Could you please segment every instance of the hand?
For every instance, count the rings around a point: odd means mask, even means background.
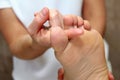
[[[39,48],[39,46],[44,47],[46,48],[47,46],[47,48],[50,47],[49,34],[50,34],[48,30],[44,29],[43,23],[44,24],[49,18],[49,9],[47,8],[43,8],[41,11],[35,14],[35,17],[33,21],[30,26],[29,25],[28,31],[30,34],[34,42],[33,44],[35,44],[35,46]]]
[[[85,28],[89,30],[90,29],[89,25],[87,21],[83,21],[83,19],[77,16],[72,15],[68,15],[64,16],[60,14],[57,10],[50,10],[47,8],[43,8],[41,11],[35,14],[35,17],[33,21],[30,26],[29,25],[28,31],[30,34],[33,40],[33,42],[34,46],[32,47],[40,48],[40,47],[48,49],[50,46],[51,48],[50,37],[50,31],[49,29],[45,29],[44,27],[44,23],[47,21],[51,22],[50,23],[51,28],[52,27],[54,26],[58,26],[59,24],[59,20],[61,21],[62,27],[61,25],[62,29],[66,30],[65,31],[67,35],[68,33],[69,39],[72,36],[79,35],[77,34],[82,34],[83,32],[81,28],[81,31],[77,29],[71,29],[75,26],[79,26],[80,27],[84,25],[85,23]],[[74,30],[74,34],[73,32]]]
[[[109,79],[110,80],[115,80],[113,75],[110,71],[108,75]]]

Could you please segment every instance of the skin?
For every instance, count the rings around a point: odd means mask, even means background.
[[[29,32],[30,26],[27,30],[23,25],[17,18],[11,8],[8,9],[6,9],[0,10],[0,18],[1,16],[0,21],[0,30],[4,37],[6,41],[7,42],[10,49],[13,54],[14,55],[18,57],[18,58],[27,59],[31,59],[36,57],[43,53],[46,49],[42,47],[38,45],[37,44],[35,40],[32,40],[36,38],[32,38]],[[40,14],[41,17],[43,17],[45,18],[41,21],[39,18],[40,22],[41,23],[39,23],[37,18],[34,19],[32,24],[38,25],[42,24],[41,25],[47,20],[48,16],[45,17]],[[39,46],[39,50],[37,47]],[[8,12],[9,14],[9,15],[7,14]],[[40,54],[38,53],[39,51],[40,53]]]
[[[36,57],[41,55],[43,51],[44,52],[49,46],[46,46],[42,45],[42,47],[38,49],[41,45],[39,45],[35,44],[39,42],[39,41],[40,40],[35,37],[36,36],[35,32],[31,31],[36,25],[40,27],[36,27],[36,30],[34,31],[39,31],[39,28],[44,25],[43,24],[47,19],[48,21],[48,16],[46,17],[44,17],[41,13],[35,14],[35,17],[33,21],[29,27],[28,29],[24,28],[23,24],[19,21],[12,10],[13,9],[3,9],[5,10],[0,10],[0,17],[1,15],[0,24],[0,30],[4,36],[7,41],[8,44],[10,48],[14,55],[20,58],[25,59],[32,59]],[[74,18],[76,17],[72,15],[68,15],[68,16],[64,18],[64,21],[65,29],[71,28],[67,26],[71,26],[71,22],[72,23],[76,22]],[[80,30],[75,29],[77,30],[72,29],[74,30],[66,30],[65,32],[67,35],[69,39],[70,39],[79,34],[82,34],[80,33],[75,33],[77,34],[71,33],[75,31],[76,31],[76,32]],[[87,25],[89,25],[88,21],[84,21],[84,28],[88,29],[89,31],[90,27]],[[75,25],[81,26],[83,24],[79,23],[75,23]],[[43,21],[39,21],[40,19],[41,16],[43,19]],[[79,21],[78,16],[77,18],[78,22],[82,22],[83,21]],[[11,15],[7,15],[8,11],[10,14]],[[21,54],[22,52],[27,53],[25,54]],[[47,31],[46,30],[44,31],[43,29],[43,33]],[[18,49],[14,49],[15,46]],[[41,52],[41,54],[40,54],[36,52]],[[29,55],[28,57],[28,53],[30,53]],[[33,53],[35,54],[33,57]],[[18,36],[18,38],[15,37]],[[73,20],[72,22],[70,21]],[[11,20],[12,18],[12,22]],[[72,18],[74,19],[71,19]],[[67,21],[69,22],[66,22]],[[8,24],[5,24],[6,23]],[[35,26],[32,26],[33,25]],[[3,26],[5,27],[2,27]],[[37,36],[38,38],[38,35]]]
[[[108,80],[108,71],[105,59],[104,52],[104,47],[103,40],[101,36],[97,31],[93,29],[89,31],[85,30],[84,29],[84,34],[83,34],[79,36],[74,37],[69,40],[67,36],[62,28],[62,23],[61,26],[56,26],[51,28],[50,32],[51,34],[50,38],[51,40],[51,44],[55,51],[56,58],[57,58],[62,65],[64,70],[64,78],[61,73],[60,76],[63,77],[63,80]],[[60,36],[57,36],[58,35]]]
[[[47,49],[48,49],[49,46],[41,46],[41,44],[39,45],[38,44],[40,40],[39,41],[38,36],[37,34],[37,39],[34,33],[33,35],[34,32],[29,29],[26,29],[24,26],[18,19],[15,15],[11,8],[6,8],[8,9],[1,9],[0,12],[0,31],[4,37],[9,46],[11,51],[13,54],[14,55],[22,59],[32,59],[37,57],[41,55],[42,55],[43,52]],[[83,18],[89,20],[91,25],[95,29],[103,35],[104,31],[105,19],[105,11],[104,0],[95,0],[97,1],[91,0],[83,0],[83,9],[82,14]],[[48,21],[48,14],[47,16],[43,18],[45,19],[39,23],[39,17],[35,17],[35,18],[30,26],[39,25],[43,25],[43,24],[47,19]],[[38,15],[41,17],[43,17],[42,15]],[[83,21],[87,23],[89,22],[85,21]],[[42,26],[37,27],[39,28]],[[66,19],[65,23],[67,21]],[[100,20],[95,20],[98,19]],[[8,14],[9,12],[9,16]],[[16,37],[17,35],[17,39]],[[49,42],[48,44],[50,44]],[[38,48],[39,47],[39,50]]]
[[[66,77],[67,74],[65,71],[66,71],[64,67],[63,68],[61,68],[58,70],[58,80],[65,80],[64,78]],[[97,79],[95,77],[91,78],[92,80],[99,80],[99,79],[102,79],[102,80],[115,80],[113,75],[112,75],[112,73],[108,72],[108,78],[106,74],[106,78],[105,79],[103,79],[103,77],[102,76],[99,76],[99,78]],[[79,76],[81,76],[81,74],[83,74],[83,73],[75,72],[73,73],[71,72],[70,74],[74,74]],[[76,68],[77,66],[73,68],[70,66],[74,64],[74,62],[73,63],[71,63],[71,65],[69,65],[70,68],[72,68],[71,70],[76,70]],[[86,71],[83,71],[86,72],[85,76],[88,75],[87,71],[89,71],[89,69],[88,70],[86,69]],[[63,53],[61,52],[61,54],[60,55],[62,55],[62,57],[64,57],[64,54],[66,54],[66,53]],[[75,49],[78,48],[77,46],[76,48],[73,48],[69,50],[72,50],[73,51]],[[71,51],[68,51],[69,53],[68,52],[66,56],[69,55]],[[81,56],[80,54],[81,54],[80,50],[77,53],[79,53],[79,55]],[[82,64],[77,63],[78,64],[81,65],[81,68],[84,63]],[[63,65],[66,65],[66,64],[64,64],[63,62],[61,62],[61,60],[60,61]],[[105,70],[101,70],[101,72],[103,72],[104,73]],[[74,54],[71,55],[73,59]],[[63,58],[65,62],[66,60],[65,58]],[[90,74],[90,75],[94,75],[94,73]],[[71,79],[71,77],[66,80],[68,80]],[[94,47],[95,49],[92,50],[96,50],[96,47]],[[105,59],[103,63],[105,64]],[[80,72],[83,72],[82,70],[84,70],[82,69]],[[79,80],[81,80],[82,78],[79,78]],[[104,49],[99,47],[102,50]],[[80,46],[82,45],[79,45],[79,47],[81,48]],[[56,52],[56,54],[60,52]],[[93,52],[92,54],[94,54],[94,51]],[[89,77],[87,77],[88,79],[89,80]],[[86,34],[83,34],[83,36]],[[68,41],[70,43],[71,41]],[[56,47],[56,45],[53,46]],[[101,53],[98,51],[98,53]],[[107,69],[106,69],[106,72],[107,72]],[[71,76],[74,76],[74,75],[71,75]],[[90,38],[92,38],[92,36]],[[89,51],[91,51],[90,49]],[[84,54],[84,52],[82,54]],[[78,57],[79,59],[80,57]],[[95,65],[93,64],[93,66]],[[68,75],[67,77],[69,77]],[[83,80],[85,80],[84,78]],[[89,31],[92,32],[92,31]],[[71,39],[72,40],[73,38]],[[100,44],[97,44],[100,45]],[[100,75],[98,74],[99,72],[97,74]],[[87,45],[88,46],[88,44]],[[69,61],[69,62],[71,62]],[[80,70],[78,69],[78,70]],[[73,78],[73,79],[75,79]],[[74,37],[75,38],[75,37]],[[79,42],[79,41],[78,41]],[[98,41],[99,42],[99,41]],[[103,42],[102,42],[103,43]],[[58,43],[57,43],[58,44]],[[62,48],[62,47],[61,47]],[[64,52],[64,51],[63,51]],[[102,53],[102,52],[101,52]],[[89,53],[88,54],[89,54]],[[103,53],[104,54],[104,53]],[[57,57],[57,56],[56,56]],[[58,56],[59,57],[59,56]],[[89,57],[88,57],[89,58]],[[76,59],[76,58],[75,58]],[[94,58],[93,58],[94,59]],[[62,61],[63,61],[63,60]],[[102,64],[103,65],[103,64]],[[80,68],[80,67],[79,67]]]
[[[63,21],[62,23],[64,23],[63,26],[64,30],[65,28],[66,35],[70,36],[68,37],[74,36],[78,34],[82,34],[83,33],[82,29],[73,29],[70,27],[68,26],[72,26],[76,25],[80,27],[81,26],[84,24],[84,26],[86,29],[90,29],[89,24],[88,25],[87,21],[83,21],[80,17],[72,15],[68,15],[64,17],[60,14],[59,13],[59,12],[55,10],[56,11],[49,11],[49,9],[47,8],[42,9],[41,11],[35,14],[35,17],[32,22],[28,28],[25,28],[25,27],[18,19],[15,15],[11,8],[6,8],[8,9],[1,9],[0,12],[0,31],[4,37],[13,55],[19,58],[24,59],[33,59],[41,55],[50,47],[51,47],[50,38],[50,32],[47,30],[43,28],[43,24],[48,20],[50,20],[50,24],[53,26],[58,25],[60,24],[56,24],[56,20],[54,20],[55,15],[56,16],[60,16]],[[49,15],[49,12],[53,14],[54,15]],[[9,12],[9,16],[8,14]],[[74,30],[74,34],[73,32]]]
[[[88,20],[90,23],[92,27],[93,28],[99,32],[102,36],[104,36],[105,28],[106,24],[105,26],[106,22],[106,15],[105,4],[105,0],[83,0],[83,4],[82,15],[83,19]]]

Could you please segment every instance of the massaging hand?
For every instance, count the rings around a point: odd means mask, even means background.
[[[58,22],[58,19],[55,18],[59,18],[61,21],[62,25],[62,29],[64,29],[64,31],[69,37],[81,34],[83,33],[82,27],[81,29],[73,29],[72,30],[73,26],[78,26],[80,27],[84,25],[84,28],[88,30],[90,29],[89,23],[87,21],[83,21],[83,19],[77,16],[72,15],[68,15],[64,16],[60,14],[57,10],[50,10],[47,8],[43,8],[41,11],[35,14],[35,17],[33,21],[29,27],[28,30],[34,41],[36,46],[37,47],[41,46],[42,47],[47,48],[51,47],[50,38],[50,28],[48,29],[44,28],[44,24],[47,20],[48,21],[51,23],[49,24],[51,27],[56,26],[60,25],[56,22]],[[73,32],[74,30],[74,34]]]

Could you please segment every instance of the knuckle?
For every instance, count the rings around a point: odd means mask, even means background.
[[[51,17],[54,17],[52,18],[59,16],[59,14],[58,10],[52,10]]]

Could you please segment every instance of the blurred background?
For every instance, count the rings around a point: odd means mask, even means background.
[[[120,39],[120,0],[106,0],[107,14],[107,27],[106,31],[105,38],[107,41],[109,45],[109,55],[110,53],[109,58],[112,64],[113,72],[114,77],[115,75],[115,80],[120,80],[120,41],[119,43]]]
[[[106,39],[109,45],[110,51],[109,49],[109,54],[110,54],[109,58],[112,64],[113,74],[115,76],[115,80],[120,80],[120,41],[119,43],[120,39],[120,0],[104,0],[106,1],[107,15],[107,23],[106,27],[107,26],[105,35],[105,39]],[[1,35],[0,33],[0,80],[12,80],[11,74],[12,70],[12,60],[10,52],[2,36]]]

